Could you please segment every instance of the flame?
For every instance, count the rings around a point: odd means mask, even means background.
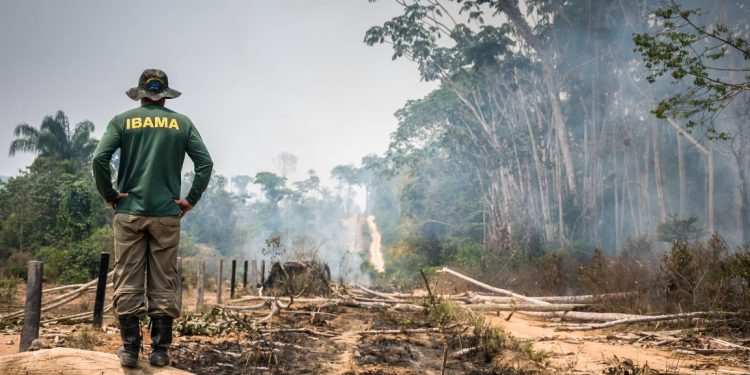
[[[381,248],[381,235],[379,231],[373,215],[367,216],[367,221],[370,234],[372,240],[369,247],[369,261],[378,272],[384,272],[384,257]]]

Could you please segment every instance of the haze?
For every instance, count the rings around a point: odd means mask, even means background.
[[[397,127],[393,113],[409,99],[421,97],[435,86],[420,81],[413,65],[402,60],[391,61],[389,48],[368,48],[362,41],[365,30],[400,13],[394,2],[288,0],[284,1],[159,2],[39,1],[3,2],[0,6],[0,49],[3,54],[0,83],[4,89],[0,93],[0,143],[8,147],[15,125],[24,122],[37,127],[44,116],[63,109],[74,124],[87,118],[94,122],[98,139],[111,116],[137,105],[123,93],[135,85],[143,68],[159,67],[168,73],[171,86],[184,94],[166,105],[190,116],[197,125],[214,158],[217,172],[226,175],[253,174],[262,170],[277,171],[272,159],[280,152],[290,152],[299,157],[297,172],[289,177],[293,180],[304,176],[307,169],[314,169],[326,180],[333,166],[350,163],[357,164],[363,155],[382,152],[387,146],[389,134]],[[14,175],[33,161],[34,154],[21,154],[9,159],[6,149],[0,155],[0,175]]]

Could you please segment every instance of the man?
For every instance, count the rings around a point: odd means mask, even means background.
[[[168,87],[167,75],[159,69],[147,69],[141,75],[137,86],[125,92],[132,100],[140,100],[141,106],[116,116],[110,121],[94,154],[93,169],[98,191],[115,210],[113,222],[115,250],[113,306],[119,322],[123,346],[117,351],[122,365],[128,367],[136,367],[142,343],[140,321],[145,314],[149,315],[152,346],[149,361],[153,366],[165,366],[169,364],[168,349],[172,340],[172,322],[180,315],[175,296],[179,292],[176,268],[180,231],[180,220],[198,201],[208,185],[213,165],[211,158],[197,130],[189,118],[164,107],[165,99],[177,98],[181,93]],[[196,175],[186,198],[180,198],[182,169],[185,153],[193,160]],[[120,159],[117,177],[117,189],[113,188],[110,167],[111,156],[119,148]]]

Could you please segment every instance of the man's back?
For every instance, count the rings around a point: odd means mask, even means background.
[[[99,193],[116,211],[113,221],[114,252],[115,256],[113,282],[113,307],[119,323],[122,345],[117,352],[121,365],[132,368],[137,367],[142,344],[141,319],[145,313],[150,317],[151,348],[149,363],[153,366],[167,366],[170,362],[168,349],[172,342],[173,320],[181,315],[177,299],[181,292],[177,266],[181,217],[193,208],[207,187],[213,165],[209,154],[197,130],[188,117],[164,108],[165,100],[177,98],[182,93],[169,87],[167,74],[158,69],[146,69],[141,75],[137,86],[126,91],[127,97],[141,102],[141,107],[117,115],[109,123],[94,155],[93,171]],[[185,154],[193,160],[195,175],[190,191],[186,198],[180,198],[181,172]],[[112,185],[110,163],[112,156],[117,149],[121,151],[118,175],[117,190]]]
[[[117,201],[116,212],[147,216],[168,216],[180,214],[180,208],[174,201],[180,197],[181,172],[186,152],[192,158],[196,168],[195,179],[187,200],[192,204],[198,201],[210,178],[212,162],[198,131],[188,117],[158,105],[153,104],[142,106],[117,115],[110,121],[94,156],[94,171],[100,193],[106,197],[116,196],[117,192],[112,189],[109,168],[109,161],[114,150],[121,149],[117,186],[119,191],[129,195]]]

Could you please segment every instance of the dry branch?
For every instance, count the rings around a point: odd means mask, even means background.
[[[552,318],[560,318],[583,321],[590,321],[607,322],[617,320],[637,318],[644,317],[640,315],[636,315],[616,313],[577,312],[576,311],[560,312],[542,312],[518,311],[517,313],[532,317],[549,319]]]
[[[270,300],[266,301],[265,301],[258,304],[248,306],[226,305],[219,305],[219,307],[227,311],[240,311],[257,310],[271,306],[270,305]]]
[[[361,331],[357,333],[360,335],[366,335],[389,334],[403,334],[426,333],[433,333],[440,332],[440,328],[418,328],[414,329],[395,329],[375,330],[371,330]]]
[[[557,330],[564,331],[580,331],[607,328],[619,325],[659,321],[685,319],[686,318],[696,318],[716,315],[720,314],[725,315],[728,313],[708,312],[694,312],[688,313],[652,316],[642,316],[634,318],[629,318],[610,321],[598,324],[593,324],[582,326],[577,326],[557,327]]]
[[[359,284],[355,284],[356,287],[363,290],[364,291],[375,296],[394,302],[398,302],[398,300],[394,297],[393,296],[386,293],[376,292],[378,291],[371,290]]]
[[[529,297],[512,292],[508,290],[503,289],[494,287],[471,278],[445,267],[440,270],[436,272],[443,273],[447,273],[459,278],[490,291],[512,297],[525,301],[532,304],[543,305],[550,305],[550,303],[534,298]]]
[[[528,297],[552,303],[587,303],[596,302],[604,299],[613,298],[622,298],[635,294],[630,292],[628,293],[615,293],[596,295],[553,296]],[[498,303],[511,303],[516,299],[512,297],[503,297],[477,294],[471,293],[473,294],[463,295],[443,296],[445,298],[473,303],[491,302]]]
[[[311,329],[305,328],[279,328],[277,329],[266,329],[259,331],[264,334],[281,333],[306,333],[306,334],[322,336],[327,337],[333,337],[337,335],[331,332],[319,331]]]
[[[469,309],[477,311],[519,311],[517,312],[530,311],[554,312],[563,311],[569,311],[589,306],[585,304],[558,304],[546,305],[524,304],[498,304],[486,303],[484,304],[472,304],[464,306]]]
[[[351,300],[342,300],[337,303],[342,306],[359,308],[376,309],[391,309],[399,311],[421,311],[425,309],[423,307],[411,304],[404,304],[398,303],[396,304],[380,302],[363,302]]]
[[[82,312],[84,313],[75,314],[67,316],[48,319],[40,322],[42,324],[52,323],[64,320],[80,320],[89,318],[93,318],[93,312]],[[113,306],[112,304],[109,304],[103,308],[103,314],[111,310]]]
[[[51,301],[43,302],[41,312],[44,312],[65,304],[79,297],[87,292],[88,288],[94,285],[99,281],[95,279],[83,285],[72,291],[57,297]],[[19,317],[24,314],[24,310],[20,310],[10,313],[4,316],[0,316],[0,320]],[[112,270],[108,275],[108,277],[114,274]]]

